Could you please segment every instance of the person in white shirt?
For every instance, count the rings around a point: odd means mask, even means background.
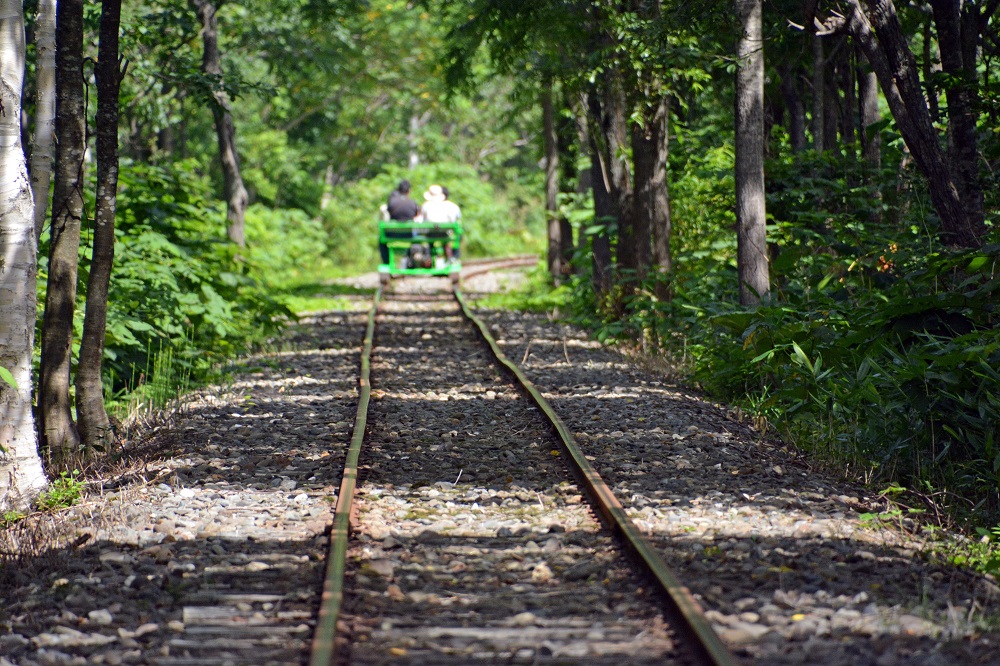
[[[457,205],[448,199],[448,190],[440,185],[435,184],[430,186],[424,194],[425,203],[422,205],[421,212],[424,222],[437,223],[455,223],[461,221],[461,211]],[[445,243],[446,256],[450,260],[458,256],[457,250],[453,251],[450,243]],[[451,231],[433,231],[428,233],[429,236],[450,237]]]

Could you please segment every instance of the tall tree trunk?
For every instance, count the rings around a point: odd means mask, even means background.
[[[612,284],[612,259],[609,233],[606,226],[615,216],[615,208],[611,195],[606,165],[604,165],[602,152],[596,145],[596,140],[591,135],[592,151],[591,179],[594,204],[594,221],[596,225],[602,225],[602,229],[591,235],[592,265],[594,291],[599,298],[610,291]]]
[[[0,105],[5,110],[0,115],[0,257],[4,258],[0,266],[0,359],[0,367],[12,374],[16,388],[0,377],[0,511],[23,508],[47,485],[38,451],[32,408],[32,356],[36,316],[36,283],[37,243],[35,238],[31,187],[28,178],[20,134],[21,100],[25,62],[25,41],[21,0],[0,0]]]
[[[39,0],[36,22],[36,96],[35,129],[32,145],[30,170],[32,191],[35,204],[34,221],[36,239],[41,236],[48,213],[49,191],[52,167],[55,121],[55,80],[56,0]]]
[[[122,75],[119,58],[119,32],[121,0],[102,0],[98,61],[95,67],[98,101],[96,120],[97,185],[92,260],[88,282],[85,316],[76,381],[78,425],[84,451],[90,451],[109,443],[112,433],[104,402],[102,372],[109,285],[114,256],[116,198],[119,166],[118,143],[119,94]]]
[[[978,144],[976,130],[976,117],[972,109],[972,100],[977,79],[968,75],[970,70],[964,62],[965,39],[963,22],[959,3],[952,0],[931,0],[933,15],[937,30],[942,69],[948,76],[949,83],[945,91],[947,101],[949,158],[965,217],[970,220],[981,220],[985,218],[983,192],[979,176],[978,157]]]
[[[909,48],[891,0],[862,0],[849,0],[853,10],[846,19],[848,29],[858,40],[875,72],[901,135],[927,181],[933,205],[942,225],[942,234],[947,241],[968,247],[978,247],[982,244],[985,228],[983,219],[970,217],[962,203],[959,190],[945,160],[920,83],[915,60]]]
[[[606,168],[615,215],[618,222],[617,264],[619,268],[638,270],[637,237],[635,229],[632,178],[627,152],[628,140],[626,100],[619,72],[610,68],[605,71],[603,84],[600,89],[601,96],[600,143],[603,148],[603,157]]]
[[[844,142],[853,148],[849,151],[853,155],[857,154],[853,147],[856,141],[857,129],[855,112],[858,107],[855,97],[856,91],[854,54],[851,48],[851,41],[844,35],[840,49],[839,68],[840,74],[838,78],[843,92],[843,103],[841,117],[841,130]]]
[[[788,124],[787,128],[792,151],[796,153],[800,152],[806,148],[805,123],[805,111],[803,102],[797,86],[795,68],[786,64],[780,67],[780,86],[783,99],[788,115]]]
[[[838,82],[836,69],[828,61],[828,70],[825,76],[825,92],[823,97],[825,106],[824,111],[824,149],[837,154],[842,154],[842,147],[838,139],[841,130]]]
[[[230,240],[242,247],[245,243],[245,213],[249,198],[242,179],[229,98],[221,84],[222,77],[221,58],[218,41],[216,6],[208,0],[190,0],[201,21],[204,50],[201,69],[213,84],[213,101],[212,108],[224,181],[225,196],[227,203],[227,232]]]
[[[648,238],[639,245],[638,260],[641,272],[649,264],[657,274],[657,295],[665,300],[669,295],[668,277],[671,269],[670,238],[671,223],[667,175],[669,98],[663,94],[655,105],[647,110],[644,127],[633,126],[632,140],[635,180],[634,202],[637,238],[641,232]]]
[[[78,256],[83,208],[83,178],[85,143],[85,117],[83,76],[83,0],[60,0],[57,11],[56,129],[57,145],[49,267],[43,325],[39,400],[41,419],[41,440],[56,463],[71,463],[78,453],[79,439],[71,412],[70,383],[74,311],[77,287]]]
[[[740,24],[737,53],[735,108],[735,155],[736,215],[738,239],[739,302],[744,305],[758,304],[769,293],[769,275],[766,239],[763,118],[764,68],[762,22],[762,0],[736,0],[736,13]]]
[[[929,105],[932,121],[937,121],[940,114],[938,98],[938,91],[934,79],[934,73],[939,70],[934,61],[932,31],[931,32],[932,16],[927,16],[923,22],[922,33],[922,53],[923,59],[922,63],[925,92],[925,96]]]
[[[562,264],[563,255],[562,250],[561,228],[558,207],[559,177],[559,153],[552,92],[552,78],[546,78],[542,85],[541,100],[543,123],[543,133],[545,160],[545,206],[547,222],[548,240],[547,263],[550,274],[555,284],[559,284],[563,275]]]
[[[591,242],[594,290],[599,300],[611,290],[614,280],[614,268],[611,250],[611,231],[610,226],[616,224],[619,216],[612,192],[613,187],[604,124],[605,115],[601,96],[596,87],[587,96],[589,128],[589,143],[591,151],[591,180],[594,205],[594,223],[601,229],[590,236]]]
[[[827,147],[825,139],[825,121],[824,117],[825,107],[825,69],[823,39],[819,34],[813,34],[812,38],[813,60],[813,69],[812,86],[813,90],[812,103],[812,119],[813,147],[818,152],[822,152]],[[737,0],[738,3],[744,0]]]
[[[881,167],[881,136],[872,126],[881,121],[881,116],[878,106],[878,80],[859,47],[857,51],[858,72],[857,76],[858,82],[859,111],[861,131],[862,156],[865,162],[876,168]]]

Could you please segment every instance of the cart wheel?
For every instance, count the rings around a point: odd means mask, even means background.
[[[379,273],[379,281],[381,286],[384,286],[388,284],[390,280],[390,275],[387,273]]]
[[[452,272],[450,275],[450,281],[452,285],[456,285],[459,283],[460,277],[460,273],[458,272]]]

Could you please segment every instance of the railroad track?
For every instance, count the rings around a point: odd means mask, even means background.
[[[88,663],[193,666],[319,664],[595,663],[731,663],[682,588],[667,575],[645,573],[626,552],[620,537],[634,532],[614,502],[596,511],[587,502],[589,494],[614,499],[591,471],[572,473],[564,457],[586,463],[558,425],[483,345],[445,280],[399,280],[375,313],[329,312],[307,320],[294,349],[255,360],[237,382],[193,395],[170,432],[168,450],[145,461],[139,485],[123,479],[114,492],[72,509],[65,545],[15,568],[0,569],[0,590],[8,602],[0,619],[0,663]],[[357,389],[357,343],[368,326],[359,399]],[[337,507],[332,534],[328,527],[332,501]],[[498,266],[496,261],[470,266],[469,271]],[[353,432],[350,450],[339,446]]]
[[[312,647],[310,665],[387,663],[441,664],[464,663],[622,663],[735,664],[692,598],[632,524],[617,499],[576,446],[567,428],[517,367],[506,358],[457,291],[413,291],[407,285],[432,285],[433,281],[399,281],[390,292],[378,294],[370,314],[362,359],[357,419],[337,503],[321,609]]]

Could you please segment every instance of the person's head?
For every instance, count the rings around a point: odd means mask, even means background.
[[[441,188],[444,199],[448,200],[450,194],[448,189],[446,186],[442,186]]]
[[[423,196],[426,201],[442,201],[446,198],[440,185],[435,184],[430,186]]]
[[[397,191],[403,194],[408,194],[411,189],[411,185],[410,181],[404,179],[400,181],[397,187]]]

